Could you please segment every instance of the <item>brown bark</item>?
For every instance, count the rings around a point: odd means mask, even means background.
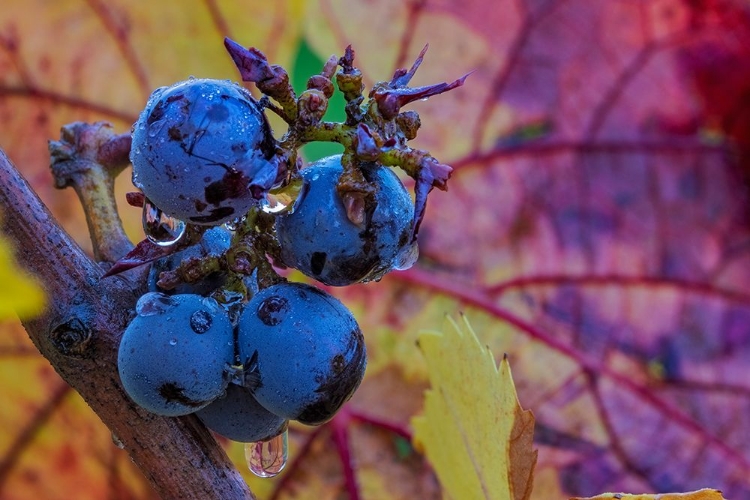
[[[59,225],[4,153],[0,149],[0,211],[2,215],[2,232],[13,242],[22,265],[43,283],[48,299],[47,310],[40,316],[23,324],[33,342],[66,382],[76,390],[120,441],[159,494],[166,499],[243,499],[254,498],[244,481],[219,445],[196,417],[164,418],[145,411],[131,401],[120,384],[116,363],[119,340],[143,287],[142,282],[126,274],[102,279],[103,269],[90,259]],[[117,253],[121,252],[123,245],[119,241]]]

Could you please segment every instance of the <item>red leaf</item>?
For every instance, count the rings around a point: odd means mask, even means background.
[[[159,246],[147,239],[145,239],[140,242],[126,255],[115,263],[102,277],[112,276],[154,261],[172,254],[176,249],[177,245],[169,246]]]

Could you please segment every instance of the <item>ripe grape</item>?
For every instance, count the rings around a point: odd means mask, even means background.
[[[152,95],[133,128],[131,156],[133,167],[133,183],[142,190],[148,199],[169,216],[195,224],[216,225],[245,215],[274,184],[279,173],[278,163],[274,161],[275,145],[267,120],[255,100],[244,88],[228,81],[205,79],[190,79],[168,87],[157,89]]]
[[[245,364],[245,382],[259,403],[271,412],[284,418],[316,426],[329,420],[352,395],[362,380],[366,365],[366,350],[363,337],[355,319],[345,306],[335,298],[320,289],[306,284],[289,282],[275,285],[262,290],[247,303],[239,320],[238,337],[240,358]]]
[[[224,368],[234,360],[233,327],[226,312],[212,299],[190,294],[169,296],[159,293],[147,293],[139,299],[136,309],[137,315],[128,326],[123,335],[118,354],[118,370],[125,390],[136,403],[154,413],[169,416],[185,415],[204,407],[223,393],[227,385]]]
[[[341,286],[378,279],[399,264],[399,256],[407,251],[412,243],[411,236],[414,208],[410,196],[398,178],[388,167],[372,164],[362,165],[363,176],[376,187],[375,208],[366,213],[363,225],[358,225],[349,220],[346,209],[336,189],[337,182],[343,171],[340,155],[319,160],[301,171],[304,181],[303,196],[298,200],[292,213],[277,217],[277,231],[283,263],[299,270],[308,276],[328,285]]]
[[[207,406],[196,413],[208,428],[229,439],[240,442],[254,442],[267,440],[283,432],[288,425],[286,420],[270,412],[259,404],[248,389],[234,384],[228,384],[226,395],[212,402]]]

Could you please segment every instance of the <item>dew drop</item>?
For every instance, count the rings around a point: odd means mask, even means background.
[[[220,306],[217,301],[213,298],[209,296],[210,297],[204,297],[201,301],[202,305],[208,309],[211,312],[215,314],[220,310]]]
[[[148,128],[148,136],[152,138],[156,137],[160,133],[166,122],[165,118],[160,120],[157,120],[150,124]]]
[[[169,341],[169,345],[174,346],[176,346],[178,342],[176,338],[171,338]]]
[[[126,447],[125,446],[121,439],[113,432],[112,434],[111,432],[111,438],[113,443],[116,447],[120,449],[124,449]]]
[[[261,200],[261,210],[266,213],[273,214],[291,214],[301,202],[307,190],[307,186],[301,178],[291,182],[282,188],[268,192],[265,199]]]
[[[243,224],[246,220],[246,216],[241,216],[243,217],[236,218],[232,220],[225,223],[224,227],[230,231],[236,231],[242,223]]]
[[[157,292],[148,292],[140,297],[136,305],[136,313],[140,316],[150,316],[162,314],[175,305],[177,303],[170,296]]]
[[[190,324],[191,328],[194,332],[198,334],[202,334],[206,332],[210,329],[213,320],[212,315],[208,312],[204,310],[200,309],[192,314],[190,318]]]
[[[411,268],[417,261],[419,254],[418,242],[414,241],[399,252],[394,259],[393,265],[393,269],[401,271]]]
[[[248,467],[251,472],[257,476],[266,478],[278,475],[284,468],[287,462],[288,452],[288,432],[286,431],[269,440],[245,444],[245,455]]]
[[[180,220],[169,216],[164,213],[147,198],[144,200],[142,221],[144,232],[149,240],[156,245],[164,247],[170,246],[178,242],[185,233],[186,229],[186,223]]]

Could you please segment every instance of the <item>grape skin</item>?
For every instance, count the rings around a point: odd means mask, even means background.
[[[306,275],[328,285],[342,286],[379,279],[396,265],[397,256],[410,244],[414,207],[410,196],[396,175],[387,167],[371,164],[362,166],[363,175],[376,187],[376,206],[366,217],[364,227],[360,227],[349,220],[343,203],[336,190],[336,184],[343,170],[340,155],[319,160],[301,171],[305,183],[304,194],[297,202],[292,213],[278,217],[276,227],[284,264],[297,269]]]
[[[157,89],[152,95],[133,128],[131,156],[133,167],[133,183],[142,190],[148,199],[169,216],[195,224],[217,225],[245,215],[273,185],[279,173],[279,165],[271,159],[275,153],[275,143],[267,121],[256,102],[245,89],[228,81],[205,79],[190,79],[166,88]]]
[[[251,442],[264,441],[276,436],[286,429],[288,421],[270,412],[259,404],[248,389],[230,383],[224,396],[214,401],[196,413],[208,428],[221,435],[231,440],[241,442]]]
[[[363,336],[353,316],[343,304],[329,294],[312,286],[300,283],[282,283],[262,290],[248,302],[239,320],[238,333],[240,358],[246,365],[246,384],[261,405],[271,412],[289,420],[296,420],[309,425],[318,425],[328,421],[351,396],[359,385],[364,375],[366,364],[366,350]]]
[[[233,327],[226,312],[211,299],[192,294],[168,296],[160,293],[146,293],[139,301],[137,308],[139,313],[128,326],[123,335],[118,354],[118,371],[125,390],[134,401],[142,407],[156,414],[168,416],[178,416],[195,412],[223,394],[227,385],[227,379],[224,374],[225,367],[233,362],[234,352]]]

